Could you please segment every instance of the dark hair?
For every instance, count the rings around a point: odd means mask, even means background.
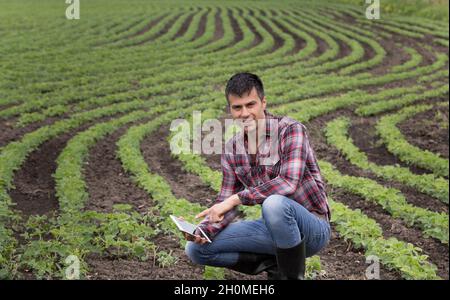
[[[229,95],[232,94],[241,97],[245,94],[249,94],[253,88],[256,88],[257,93],[260,99],[262,100],[264,96],[264,91],[263,84],[260,78],[256,74],[249,73],[243,72],[245,73],[238,73],[232,76],[229,80],[226,86],[225,91],[225,95],[229,104]]]

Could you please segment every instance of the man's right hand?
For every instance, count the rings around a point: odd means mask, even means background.
[[[195,232],[195,236],[189,234],[184,232],[182,232],[186,240],[200,244],[204,244],[208,242],[206,239],[206,238],[201,237],[198,233],[199,232]],[[179,217],[180,219],[184,221],[184,219],[183,217]]]
[[[199,235],[197,235],[193,236],[188,234],[184,232],[183,233],[184,235],[186,240],[200,244],[202,244],[202,245],[208,242],[207,240]]]

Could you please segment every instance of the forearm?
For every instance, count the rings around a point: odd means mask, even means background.
[[[282,195],[287,196],[293,194],[295,191],[299,180],[290,181],[285,179],[278,177],[259,186],[255,187],[251,187],[242,191],[237,194],[239,199],[240,204],[246,205],[250,205],[262,204],[265,199],[270,196],[274,194]]]

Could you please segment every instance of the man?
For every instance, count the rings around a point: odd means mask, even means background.
[[[305,267],[305,258],[315,254],[328,244],[331,232],[329,223],[330,213],[324,185],[314,153],[309,143],[304,126],[300,123],[287,117],[276,117],[266,112],[266,100],[262,83],[258,76],[248,73],[240,73],[235,75],[228,81],[225,92],[232,118],[241,122],[244,130],[232,138],[226,145],[226,149],[233,149],[222,154],[221,159],[223,178],[221,190],[214,205],[200,213],[197,217],[205,217],[200,226],[213,242],[209,243],[198,234],[195,239],[187,237],[186,253],[193,262],[198,264],[229,268],[248,274],[256,274],[267,270],[270,279],[304,279]],[[237,206],[242,205],[262,205],[262,219],[231,223],[237,214]],[[276,149],[267,156],[267,145],[276,145]],[[257,137],[255,141],[249,137]]]

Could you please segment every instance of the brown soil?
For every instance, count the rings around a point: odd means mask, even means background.
[[[16,205],[16,208],[21,211],[24,216],[48,214],[57,211],[59,207],[55,192],[55,183],[53,175],[57,168],[56,159],[66,145],[67,141],[71,139],[75,134],[84,130],[98,122],[103,122],[112,118],[106,117],[89,122],[70,132],[59,136],[43,143],[38,149],[29,154],[29,155],[20,168],[15,172],[13,184],[16,187],[10,191],[11,198]],[[117,115],[113,117],[121,117]]]
[[[243,33],[237,21],[233,15],[233,12],[229,9],[227,9],[227,14],[229,19],[235,36],[233,42],[227,47],[231,47],[238,43],[239,41],[243,40]]]
[[[449,112],[448,108],[440,107],[435,106],[433,109],[420,113],[396,126],[398,127],[404,135],[408,142],[422,149],[427,150],[440,155],[445,158],[449,158],[449,132],[447,127],[449,120]]]
[[[191,23],[193,18],[198,11],[189,15],[188,17],[183,23],[180,29],[179,30],[171,40],[173,41],[174,40],[178,38],[183,36],[187,31]]]
[[[213,42],[219,40],[224,36],[224,32],[223,25],[221,17],[221,9],[220,7],[215,15],[215,28],[214,37],[212,41]]]
[[[336,60],[340,59],[347,56],[351,54],[351,50],[350,46],[341,40],[336,38],[335,37],[335,41],[338,43],[339,47],[339,52],[335,59]],[[295,11],[292,11],[292,13],[296,16],[301,19],[302,17],[302,15]],[[315,23],[315,24],[320,27],[323,25]],[[325,29],[324,31],[326,31]]]
[[[317,36],[309,33],[315,40],[317,45],[317,49],[316,50],[311,56],[312,57],[317,57],[324,53],[329,47],[327,43],[323,40]],[[284,21],[294,27],[298,26],[291,21],[292,20],[286,19],[284,20]],[[285,14],[287,13],[283,11],[284,15]]]
[[[114,204],[126,203],[132,205],[134,209],[140,212],[144,212],[154,205],[147,192],[137,187],[136,183],[131,180],[130,175],[126,173],[117,157],[117,148],[116,143],[129,127],[150,121],[146,119],[128,125],[112,133],[101,140],[90,150],[88,159],[84,168],[84,177],[86,182],[89,199],[85,206],[87,210],[93,210],[99,212],[111,212]]]
[[[166,17],[169,13],[167,13],[151,21],[143,28],[136,33],[133,34],[126,37],[125,38],[125,39],[129,39],[143,34],[150,30],[152,28],[159,23],[162,19]],[[127,30],[133,27],[139,23],[135,23],[137,24],[132,24]]]
[[[169,132],[168,126],[162,126],[159,130],[145,139],[141,144],[141,149],[144,157],[151,171],[165,178],[172,188],[173,194],[178,198],[184,198],[192,202],[199,203],[204,206],[209,206],[214,200],[217,193],[211,189],[196,176],[183,170],[182,163],[178,160],[173,158],[170,153],[170,147],[168,141],[166,140]]]
[[[245,22],[247,26],[252,32],[255,36],[255,37],[252,43],[248,48],[240,50],[242,51],[246,51],[245,50],[254,48],[255,47],[261,43],[263,39],[262,36],[257,30],[251,22],[248,21],[250,20],[244,19]]]
[[[376,76],[381,76],[386,75],[390,71],[392,67],[396,66],[401,65],[409,60],[410,56],[401,48],[397,46],[393,40],[386,40],[382,39],[377,41],[384,49],[386,51],[386,55],[381,63],[374,68],[370,69],[370,73]]]
[[[40,122],[36,122],[23,127],[16,127],[15,124],[17,122],[17,118],[11,118],[4,120],[0,120],[0,128],[3,128],[0,132],[0,147],[5,146],[11,142],[16,141],[23,137],[27,133],[31,132],[40,128],[44,126],[53,124],[56,121],[60,119],[65,116],[55,118],[48,118],[45,120]]]
[[[268,52],[271,53],[282,47],[284,45],[284,41],[279,35],[275,33],[269,25],[262,19],[258,17],[256,18],[261,25],[273,38],[275,42],[273,48]]]
[[[368,156],[369,161],[373,162],[379,165],[399,165],[403,167],[409,167],[401,161],[397,157],[390,153],[380,141],[375,129],[375,125],[378,118],[369,118],[365,117],[363,118],[355,118],[354,121],[349,129],[349,135],[353,140],[355,145]],[[428,171],[412,166],[410,168],[413,173],[418,174],[423,174],[428,173]]]
[[[91,271],[87,274],[87,278],[93,280],[184,280],[202,280],[204,267],[191,263],[180,246],[178,241],[174,237],[166,235],[159,235],[153,242],[158,246],[157,251],[166,251],[176,258],[175,264],[170,266],[160,266],[157,261],[154,255],[151,255],[147,261],[142,261],[135,259],[128,259],[124,258],[120,259],[109,257],[101,257],[97,255],[91,255],[86,259]]]
[[[337,56],[336,55],[336,60],[346,57],[350,55],[352,51],[349,45],[341,40],[340,39],[336,39],[337,44],[338,42],[339,48],[339,52]]]
[[[159,32],[144,40],[139,42],[136,44],[134,45],[142,45],[144,44],[155,40],[167,33],[176,21],[176,20],[180,18],[182,14],[178,14],[169,20],[165,25]],[[147,30],[143,32],[146,33],[144,32],[149,31]]]
[[[276,25],[284,32],[292,36],[295,42],[294,48],[289,52],[288,51],[287,55],[291,55],[295,54],[305,47],[307,43],[296,34],[291,31],[287,28],[274,19],[271,19],[272,22]]]
[[[56,159],[67,142],[73,135],[73,133],[63,135],[44,143],[35,151],[31,153],[22,166],[15,174],[14,179],[14,186],[17,188],[10,190],[10,195],[14,203],[16,203],[16,208],[21,211],[23,215],[27,216],[34,215],[44,215],[58,210],[59,206],[55,194],[55,183],[52,176],[56,169]]]
[[[200,20],[199,27],[197,31],[191,41],[193,41],[201,37],[204,33],[206,29],[207,16],[210,12],[210,10],[212,9],[208,8],[206,13],[203,14]]]

